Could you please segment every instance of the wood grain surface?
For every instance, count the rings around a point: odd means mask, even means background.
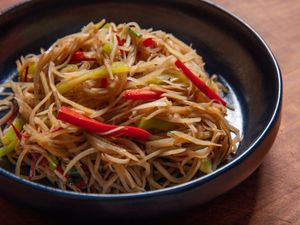
[[[279,62],[283,74],[284,92],[282,123],[278,136],[271,150],[258,170],[240,185],[214,200],[191,211],[169,218],[163,218],[159,221],[147,221],[146,224],[180,224],[193,225],[200,224],[219,225],[223,224],[262,225],[273,225],[300,224],[300,153],[300,98],[299,94],[300,78],[300,0],[213,0],[218,4],[231,11],[248,23],[264,38],[273,51]],[[19,224],[24,225],[34,225],[41,224],[48,225],[73,223],[78,224],[84,222],[69,220],[60,222],[57,216],[51,216],[46,213],[31,209],[19,203],[12,202],[0,196],[0,225],[7,225]],[[0,0],[0,10],[7,8],[21,0]],[[112,222],[96,221],[100,224],[115,224]]]

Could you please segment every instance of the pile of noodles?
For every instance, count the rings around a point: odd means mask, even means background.
[[[187,79],[181,83],[177,75],[173,77],[169,74],[180,73],[174,63],[176,59],[180,60],[219,95],[227,91],[217,80],[216,76],[208,76],[204,69],[204,62],[195,50],[170,34],[160,31],[140,28],[138,24],[133,22],[119,25],[112,23],[104,27],[104,20],[97,24],[90,23],[77,33],[66,36],[56,41],[47,51],[41,50],[39,55],[30,54],[17,60],[17,67],[20,74],[19,81],[2,84],[2,88],[11,88],[12,93],[6,92],[0,103],[1,109],[9,112],[1,119],[0,123],[4,124],[7,118],[13,114],[15,100],[18,106],[18,115],[24,122],[22,133],[24,137],[17,144],[14,151],[7,155],[8,159],[15,164],[15,175],[35,181],[45,178],[62,189],[93,193],[124,193],[141,192],[168,187],[184,183],[211,171],[200,169],[210,161],[212,171],[231,154],[235,153],[240,138],[238,130],[225,119],[227,111],[226,107],[209,99]],[[127,137],[90,133],[78,127],[56,119],[56,115],[61,106],[67,106],[91,118],[109,124],[137,126],[141,118],[158,118],[176,124],[176,129],[165,132],[155,132],[145,141]],[[56,83],[79,76],[103,65],[109,70],[108,87],[102,88],[99,80],[89,80],[62,95],[57,91]],[[122,99],[123,90],[143,87],[164,92],[159,100],[150,101]],[[130,68],[130,73],[112,74],[110,65],[114,62],[125,62]],[[84,51],[89,57],[95,59],[73,63],[69,60],[78,49]],[[74,170],[79,174],[80,186],[70,182],[67,174]],[[58,159],[59,168],[53,169],[42,161],[53,157]],[[156,45],[150,48],[142,46],[142,40],[146,38],[152,38]],[[35,64],[35,71],[24,80],[24,72],[28,66]],[[128,26],[140,34],[144,38],[134,38],[128,34]],[[102,49],[105,43],[111,43],[111,50],[109,54]],[[150,77],[162,79],[162,83],[148,82]],[[122,46],[118,45],[117,35],[125,40]],[[31,168],[30,174],[22,169],[25,164]],[[34,154],[39,156],[33,167],[32,162]]]

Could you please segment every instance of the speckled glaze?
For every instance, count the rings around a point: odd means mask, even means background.
[[[186,209],[205,202],[225,192],[238,184],[245,179],[260,165],[271,146],[279,129],[282,93],[282,82],[279,67],[272,53],[260,36],[250,27],[232,14],[209,2],[196,0],[162,0],[158,1],[128,0],[95,1],[91,0],[79,1],[55,0],[50,1],[42,0],[34,0],[18,5],[0,15],[0,82],[12,79],[16,75],[15,61],[19,56],[38,51],[42,47],[46,48],[58,38],[77,31],[90,21],[98,21],[102,18],[118,23],[123,22],[136,21],[143,27],[151,27],[172,33],[186,43],[192,43],[197,52],[203,56],[208,72],[220,75],[220,80],[232,90],[225,99],[235,106],[236,110],[229,113],[230,119],[235,125],[241,129],[244,137],[235,156],[211,174],[199,178],[187,183],[166,189],[142,193],[113,195],[107,194],[86,194],[63,191],[47,185],[34,183],[17,177],[13,174],[13,166],[6,162],[0,170],[0,192],[20,201],[42,209],[77,212],[81,215],[105,217],[110,216],[121,218],[136,216],[159,215]]]

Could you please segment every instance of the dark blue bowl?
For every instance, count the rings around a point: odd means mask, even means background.
[[[103,18],[117,23],[122,22],[137,21],[142,27],[151,27],[172,33],[187,43],[193,43],[199,54],[203,56],[207,64],[206,69],[211,73],[220,74],[222,82],[230,88],[231,93],[226,100],[233,103],[236,109],[230,115],[232,122],[242,130],[243,140],[240,145],[237,154],[212,173],[181,185],[151,192],[131,194],[85,194],[62,190],[43,184],[34,183],[17,177],[13,174],[13,166],[5,162],[0,172],[0,193],[4,193],[14,198],[38,207],[53,210],[72,211],[81,215],[91,215],[123,217],[155,215],[182,210],[207,201],[225,192],[238,184],[249,176],[261,163],[271,146],[277,134],[280,122],[282,90],[282,82],[279,67],[272,53],[260,36],[251,28],[235,16],[215,5],[206,1],[188,0],[172,0],[154,1],[130,0],[124,1],[118,0],[106,1],[86,0],[79,1],[55,0],[49,1],[43,0],[27,1],[28,2],[14,7],[0,15],[0,65],[1,83],[11,78],[16,74],[15,61],[20,55],[39,51],[40,47],[46,48],[59,37],[77,31],[90,21],[97,21]]]

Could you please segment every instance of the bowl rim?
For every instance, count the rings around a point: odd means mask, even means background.
[[[276,101],[275,108],[269,121],[260,134],[242,154],[228,163],[209,174],[199,177],[185,183],[162,189],[143,192],[133,193],[111,194],[106,194],[84,193],[65,190],[33,182],[17,176],[14,174],[5,170],[0,167],[0,175],[12,180],[23,185],[25,185],[40,191],[60,195],[64,197],[89,200],[108,200],[137,199],[155,197],[177,193],[178,192],[187,191],[203,184],[227,172],[241,163],[257,148],[268,135],[276,123],[280,115],[282,100],[282,75],[277,61],[273,53],[262,37],[248,23],[220,5],[209,1],[210,0],[201,0],[201,2],[226,16],[228,16],[240,25],[246,28],[248,32],[250,32],[263,47],[270,58],[275,69],[275,76],[278,87],[278,91],[276,93]],[[14,11],[31,3],[39,4],[39,1],[35,0],[27,0],[13,5],[0,12],[0,20],[1,17],[14,12]]]

